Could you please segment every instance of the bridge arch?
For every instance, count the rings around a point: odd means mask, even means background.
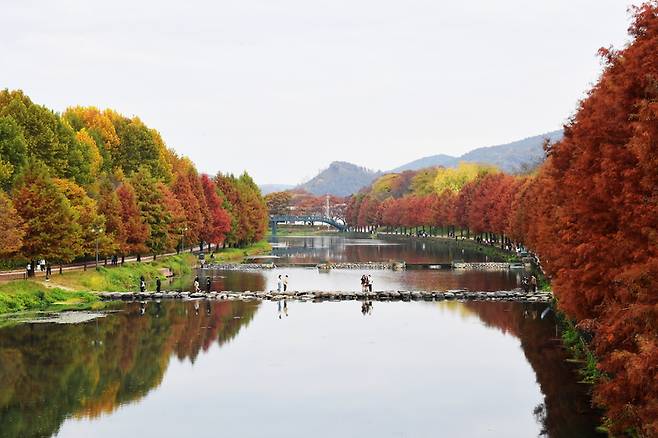
[[[272,229],[272,234],[276,234],[277,224],[279,223],[302,222],[308,222],[313,223],[318,222],[327,224],[341,231],[346,231],[346,225],[332,218],[320,215],[271,215],[269,222]]]

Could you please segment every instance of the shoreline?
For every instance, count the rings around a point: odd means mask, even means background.
[[[99,296],[100,292],[121,292],[139,289],[139,278],[143,275],[148,285],[155,283],[156,278],[174,278],[178,280],[192,274],[192,270],[198,265],[198,258],[195,254],[184,253],[159,257],[155,260],[130,263],[123,266],[109,267],[99,266],[98,270],[91,268],[86,271],[66,271],[62,274],[54,274],[48,282],[41,278],[25,280],[19,279],[0,282],[0,315],[28,311],[46,311],[89,310],[102,304]],[[271,246],[265,241],[260,241],[244,248],[229,248],[216,250],[214,261],[240,260],[249,255],[271,251]]]

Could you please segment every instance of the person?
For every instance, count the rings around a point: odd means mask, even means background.
[[[206,292],[209,293],[211,289],[211,278],[209,277],[207,277],[206,282]]]
[[[362,292],[366,292],[367,282],[367,278],[365,274],[361,276],[361,282]]]
[[[198,277],[196,277],[193,284],[195,292],[200,292],[200,285]]]
[[[288,287],[288,276],[286,273],[283,283],[283,291],[286,292]]]
[[[215,259],[215,257],[214,252],[212,252],[210,257],[212,261],[213,260]]]
[[[532,289],[533,293],[536,293],[537,289],[537,280],[535,276],[533,275],[530,280],[530,282]]]
[[[45,263],[46,265],[45,259],[41,259],[40,262],[40,271],[43,272],[45,271]]]
[[[161,292],[161,281],[159,277],[157,277],[156,282],[156,292],[159,293]]]
[[[277,292],[282,292],[283,283],[281,275],[278,275],[277,286]]]
[[[528,279],[525,275],[522,280],[522,288],[526,294],[529,290],[529,284]]]
[[[367,278],[368,292],[372,292],[373,290],[373,283],[372,276],[369,274]]]
[[[140,290],[141,292],[145,292],[146,290],[146,285],[144,276],[140,276]]]
[[[30,277],[31,275],[31,263],[28,262],[26,266],[26,277]]]

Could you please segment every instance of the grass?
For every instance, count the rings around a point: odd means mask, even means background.
[[[271,251],[271,245],[266,241],[260,241],[244,248],[225,248],[214,252],[215,257],[212,261],[216,263],[220,263],[230,261],[240,260],[246,257],[260,254]],[[211,261],[208,255],[206,257],[206,261]]]
[[[79,291],[71,291],[55,287],[51,288],[37,282],[28,280],[17,280],[0,285],[0,314],[5,313],[10,313],[28,310],[65,310],[74,309],[93,308],[100,304],[96,295],[92,293]]]
[[[598,360],[587,344],[587,343],[573,323],[559,312],[557,314],[560,320],[562,331],[562,339],[564,344],[568,347],[576,361],[582,365],[579,370],[583,383],[593,384],[597,383],[602,376],[601,372],[597,367]]]

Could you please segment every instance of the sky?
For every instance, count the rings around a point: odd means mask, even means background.
[[[156,0],[2,0],[0,19],[0,88],[23,89],[34,101],[60,112],[72,105],[110,107],[128,116],[136,115],[161,133],[168,146],[192,159],[203,173],[248,171],[258,183],[299,183],[312,177],[332,161],[341,160],[379,170],[390,169],[418,158],[441,153],[458,156],[477,147],[505,143],[561,128],[600,74],[601,65],[595,51],[602,46],[622,47],[626,42],[631,0],[471,0],[467,2],[439,0],[194,0],[178,1]]]

